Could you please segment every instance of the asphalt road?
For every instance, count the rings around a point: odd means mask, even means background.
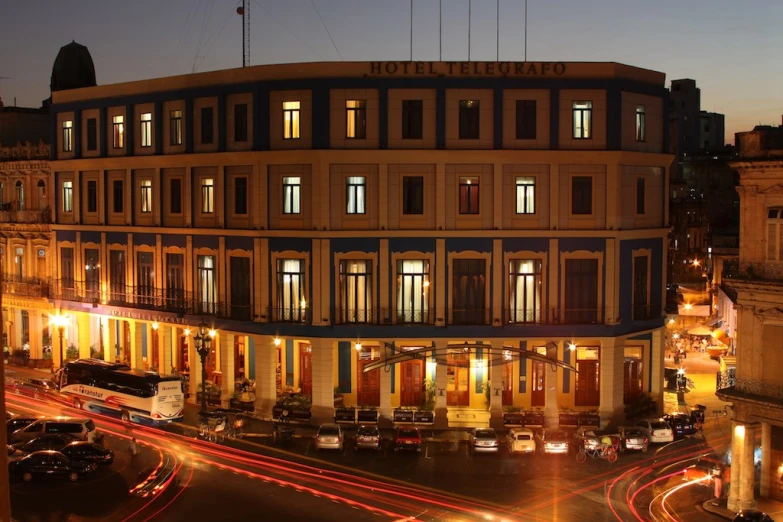
[[[131,434],[143,443],[149,461],[129,470],[123,466],[124,452],[118,450],[118,461],[112,470],[82,484],[12,484],[13,511],[20,521],[73,520],[255,520],[262,515],[269,520],[376,520],[380,519],[455,520],[560,520],[577,521],[618,520],[668,520],[665,510],[676,520],[719,520],[699,510],[702,502],[711,496],[710,488],[696,485],[683,486],[680,471],[699,455],[711,450],[699,439],[690,439],[646,453],[624,453],[616,464],[594,459],[579,465],[573,456],[544,456],[473,455],[464,443],[429,442],[420,454],[400,454],[389,450],[356,452],[349,443],[343,452],[314,452],[310,439],[298,439],[286,447],[273,446],[270,439],[253,438],[217,445],[196,440],[180,427],[181,434],[124,425],[114,420],[97,419],[98,428],[109,434],[109,441],[122,450]],[[48,415],[77,413],[69,408],[21,397],[8,397],[10,409],[29,408]],[[136,470],[161,463],[164,472],[144,490],[150,497],[127,494],[137,481]]]

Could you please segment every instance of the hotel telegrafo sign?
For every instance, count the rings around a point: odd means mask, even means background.
[[[452,75],[467,76],[492,76],[509,77],[560,76],[566,73],[566,63],[560,62],[424,62],[388,61],[390,62],[370,62],[370,75],[440,76]]]

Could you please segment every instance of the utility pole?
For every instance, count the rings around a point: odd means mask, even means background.
[[[250,5],[248,0],[243,0],[242,5],[243,6],[237,7],[237,14],[242,17],[242,42],[243,58],[242,67],[248,67],[250,60]]]
[[[0,486],[0,522],[11,522],[11,516],[10,491],[10,486],[7,451],[4,450],[0,452],[0,484],[5,484],[5,487]],[[5,402],[5,354],[0,359],[0,369],[3,375],[3,382],[0,386],[0,418],[5,419],[6,405]],[[0,423],[0,443],[4,449],[7,443],[8,434],[5,420]],[[3,271],[2,262],[0,259],[0,311],[2,310],[3,285]],[[0,312],[0,339],[2,341],[4,325]]]

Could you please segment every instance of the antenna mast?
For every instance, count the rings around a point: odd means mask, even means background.
[[[237,12],[242,18],[242,25],[243,37],[242,41],[243,57],[242,67],[249,67],[250,57],[250,5],[248,0],[242,0],[242,6],[237,7]]]

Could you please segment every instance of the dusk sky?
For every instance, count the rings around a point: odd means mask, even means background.
[[[783,112],[783,64],[779,55],[783,45],[783,1],[689,0],[528,0],[528,61],[614,61],[665,72],[667,79],[694,78],[701,89],[702,109],[726,114],[727,142],[733,142],[733,132],[748,130],[759,123],[780,125]],[[88,47],[95,63],[98,85],[241,66],[241,18],[236,14],[237,0],[137,0],[131,1],[71,0],[5,1],[0,19],[0,78],[0,95],[6,105],[37,106],[48,96],[52,64],[60,47],[74,40]],[[408,60],[410,56],[410,0],[253,0],[250,5],[252,23],[251,64],[322,61]],[[451,61],[468,59],[468,0],[443,0],[442,58]],[[472,0],[471,60],[496,60],[496,0]],[[506,61],[524,60],[524,0],[500,0],[500,59]],[[414,0],[414,60],[438,60],[438,0]]]

